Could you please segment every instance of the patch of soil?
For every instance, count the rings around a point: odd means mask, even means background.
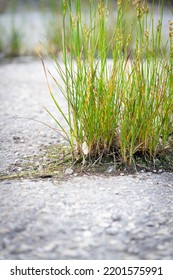
[[[0,174],[0,180],[25,178],[36,179],[43,178],[41,179],[56,177],[56,179],[62,180],[71,175],[76,176],[84,174],[91,175],[95,174],[100,175],[112,176],[113,175],[119,175],[134,174],[138,172],[151,172],[156,173],[169,172],[173,172],[173,151],[170,149],[159,153],[156,158],[151,158],[147,155],[143,156],[143,155],[139,153],[135,154],[131,165],[125,164],[120,158],[111,156],[104,158],[100,160],[89,160],[80,158],[74,162],[72,159],[72,154],[69,146],[62,144],[57,144],[51,146],[45,147],[39,155],[25,157],[18,161],[11,164],[8,170],[4,173]]]

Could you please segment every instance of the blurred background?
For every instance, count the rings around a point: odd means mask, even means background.
[[[62,44],[61,36],[62,28],[62,17],[61,6],[62,0],[0,0],[0,60],[5,57],[28,56],[37,56],[40,51],[46,54],[50,43],[56,55],[60,52]],[[166,41],[168,34],[168,21],[172,19],[173,21],[173,0],[165,0],[164,16],[163,21],[163,34]],[[113,34],[114,23],[116,19],[116,2],[118,1],[110,0],[108,2],[110,15],[108,21],[108,31],[107,29],[108,38],[111,38],[112,32]],[[81,2],[83,6],[84,13],[86,18],[89,13],[89,0],[82,0]],[[159,17],[159,11],[157,7],[159,0],[154,0],[155,8],[154,10],[156,23]],[[129,11],[129,15],[127,15],[126,24],[130,24],[133,20],[133,15]],[[93,3],[97,4],[97,0],[92,2],[95,2]],[[151,3],[153,1],[147,1]]]

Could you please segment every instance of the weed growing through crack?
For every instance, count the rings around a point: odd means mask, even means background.
[[[135,154],[147,155],[154,159],[160,151],[164,151],[169,145],[169,140],[173,130],[173,22],[169,21],[169,37],[167,42],[163,43],[162,34],[163,2],[160,6],[160,18],[155,29],[154,16],[147,3],[140,0],[130,1],[117,1],[117,18],[115,23],[113,36],[107,42],[107,21],[110,13],[104,1],[98,0],[97,6],[90,0],[89,24],[86,24],[81,11],[81,0],[75,0],[75,9],[70,0],[63,2],[63,25],[62,40],[63,66],[53,55],[57,70],[63,82],[65,87],[54,77],[56,83],[67,102],[68,110],[67,114],[63,111],[50,88],[50,94],[58,110],[61,114],[69,128],[69,132],[65,130],[61,123],[48,111],[57,123],[70,144],[74,160],[80,157],[85,160],[100,161],[106,157],[111,155],[114,159],[118,158],[127,164],[131,164]],[[136,32],[133,51],[131,49],[134,25],[128,26],[124,24],[128,11],[133,7],[136,18]],[[69,31],[67,37],[66,30],[67,21],[69,25]],[[112,59],[108,60],[111,54]]]

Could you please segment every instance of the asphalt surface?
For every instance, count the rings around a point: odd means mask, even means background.
[[[66,176],[66,180],[60,182],[52,179],[42,180],[6,180],[0,182],[0,259],[173,259],[173,174],[163,172],[162,174],[142,173],[131,175],[113,176],[78,176],[74,174]],[[21,162],[25,156],[37,154],[44,147],[62,141],[58,134],[41,123],[26,119],[28,117],[54,125],[49,115],[44,111],[43,106],[48,107],[53,113],[57,114],[48,92],[42,66],[40,61],[17,61],[11,62],[7,61],[0,65],[0,75],[1,79],[0,88],[0,173],[9,172],[11,166],[17,162]],[[56,95],[60,103],[65,109],[65,103],[57,90]],[[45,64],[53,71],[52,61]]]

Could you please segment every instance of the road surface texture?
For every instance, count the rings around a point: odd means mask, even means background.
[[[1,180],[0,185],[0,259],[173,259],[173,174],[164,172],[160,174],[146,172],[132,175],[113,176],[91,176],[85,175],[81,176],[67,175],[64,180],[60,182],[55,179],[44,179],[31,180],[27,179],[17,180]],[[42,66],[40,61],[24,60],[15,60],[10,62],[4,61],[0,66],[0,75],[1,79],[0,88],[0,173],[8,173],[12,165],[22,161],[28,155],[32,156],[40,152],[45,147],[63,141],[57,133],[42,124],[25,118],[30,118],[42,121],[54,126],[50,117],[44,110],[42,106],[48,107],[53,113],[57,114],[48,92]],[[54,88],[56,96],[61,104],[66,106],[58,91]],[[54,72],[52,63],[48,60],[45,64]]]

